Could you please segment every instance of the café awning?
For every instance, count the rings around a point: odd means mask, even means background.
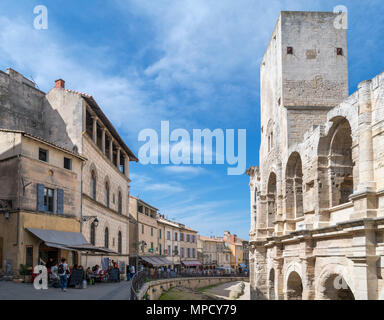
[[[157,267],[158,266],[164,266],[171,265],[171,263],[166,259],[162,257],[156,256],[141,256],[140,258],[146,262],[152,265]]]
[[[196,266],[200,266],[203,265],[199,262],[201,261],[193,260],[185,260],[187,261],[182,261],[182,265],[183,264],[188,267]]]
[[[86,251],[107,253],[110,254],[115,252],[105,248],[101,248],[94,246],[88,242],[85,238],[82,233],[78,232],[69,232],[53,230],[49,230],[32,228],[25,228],[35,236],[44,242],[48,247],[52,247],[70,251],[74,250],[81,251]]]

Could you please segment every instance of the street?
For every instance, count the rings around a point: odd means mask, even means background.
[[[32,284],[17,283],[10,281],[0,281],[0,300],[129,300],[130,296],[130,282],[126,281],[122,281],[118,283],[97,283],[84,289],[67,288],[67,292],[62,292],[60,289],[49,287],[48,290],[36,290]]]

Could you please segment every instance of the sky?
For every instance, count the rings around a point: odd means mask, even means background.
[[[0,69],[13,68],[34,81],[41,90],[49,92],[57,78],[65,79],[67,88],[91,94],[96,100],[136,156],[144,142],[138,141],[139,131],[150,128],[160,132],[160,121],[169,121],[171,131],[180,127],[191,133],[193,129],[246,129],[247,167],[259,164],[260,126],[259,66],[280,11],[332,11],[336,5],[345,5],[348,10],[349,93],[356,91],[358,82],[372,78],[384,70],[384,7],[381,0],[349,1],[313,0],[268,1],[262,0],[155,0],[72,1],[68,0],[2,0],[0,4]],[[249,239],[250,218],[249,180],[247,175],[227,176],[227,165],[211,164],[187,165],[146,165],[130,163],[131,193],[157,208],[168,218],[181,222],[207,236],[222,235],[225,229],[245,239]],[[34,29],[34,7],[44,4],[48,10],[48,29]]]

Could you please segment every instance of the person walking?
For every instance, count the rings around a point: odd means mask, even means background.
[[[135,268],[133,264],[131,267],[131,278],[133,278],[135,274]]]
[[[63,259],[62,257],[61,262],[58,267],[58,273],[60,280],[60,286],[61,290],[65,292],[66,291],[67,283],[67,278],[68,266],[64,257]]]

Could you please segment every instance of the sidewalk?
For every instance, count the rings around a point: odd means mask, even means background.
[[[59,289],[50,287],[48,290],[36,290],[32,284],[17,283],[10,281],[0,281],[0,300],[129,300],[130,296],[130,282],[126,281],[122,281],[118,283],[98,283],[92,286],[87,286],[87,289],[83,289],[67,288],[67,292],[63,292]]]

